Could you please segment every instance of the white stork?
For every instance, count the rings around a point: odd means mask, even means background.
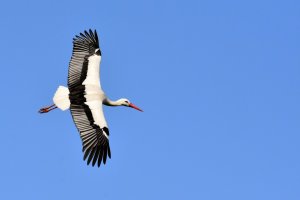
[[[100,71],[101,51],[99,46],[99,42],[96,30],[93,32],[90,28],[90,30],[75,36],[73,40],[73,53],[69,64],[68,77],[68,88],[63,86],[59,86],[53,98],[54,105],[42,108],[38,111],[41,113],[46,113],[54,109],[59,108],[64,111],[70,108],[73,120],[79,132],[82,142],[85,161],[87,159],[88,166],[92,160],[92,167],[97,163],[98,167],[100,167],[102,161],[106,164],[107,156],[111,159],[111,153],[109,145],[109,129],[103,113],[102,105],[113,106],[127,106],[142,111],[142,110],[130,102],[128,99],[122,98],[116,101],[113,101],[107,98],[100,85]]]

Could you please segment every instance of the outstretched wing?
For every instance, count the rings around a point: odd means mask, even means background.
[[[83,147],[84,156],[84,160],[88,159],[87,160],[88,166],[92,160],[92,167],[97,163],[99,168],[100,167],[102,160],[105,165],[107,159],[107,155],[111,159],[111,154],[109,144],[109,131],[107,127],[100,128],[100,126],[94,121],[93,114],[89,106],[84,104],[82,105],[71,104],[70,109],[75,123],[80,133],[81,138]]]
[[[99,46],[98,37],[96,31],[92,32],[90,29],[89,32],[80,33],[80,36],[76,36],[73,41],[73,52],[69,67],[68,80],[69,94],[70,104],[71,102],[70,108],[73,120],[80,134],[82,142],[85,161],[87,158],[87,165],[91,162],[93,167],[98,162],[98,168],[101,164],[101,162],[106,163],[107,155],[110,159],[111,155],[109,144],[109,131],[103,114],[102,103],[103,93],[101,93],[99,70],[101,58],[101,53]]]
[[[93,32],[90,28],[89,32],[85,31],[78,36],[77,34],[73,40],[73,51],[71,59],[69,64],[68,79],[68,87],[70,90],[73,88],[83,84],[83,85],[87,84],[96,85],[100,87],[100,71],[101,51],[99,47],[99,43],[98,36],[96,30]]]

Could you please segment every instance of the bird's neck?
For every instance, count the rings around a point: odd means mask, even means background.
[[[121,106],[122,105],[120,99],[115,101],[109,100],[111,99],[106,98],[105,100],[104,98],[103,104],[109,106]]]

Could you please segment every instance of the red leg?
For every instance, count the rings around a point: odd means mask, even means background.
[[[53,110],[57,108],[54,103],[53,105],[46,107],[41,108],[39,111],[39,113],[42,113],[40,114],[49,112],[52,110]]]

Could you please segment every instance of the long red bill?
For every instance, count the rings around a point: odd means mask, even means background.
[[[131,107],[142,112],[144,111],[142,110],[133,104],[131,103],[130,102],[129,107]]]

